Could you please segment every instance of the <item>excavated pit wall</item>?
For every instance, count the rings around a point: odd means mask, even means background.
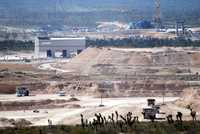
[[[98,81],[83,81],[79,82],[68,82],[52,86],[48,86],[45,91],[47,93],[57,93],[61,90],[65,91],[67,95],[87,95],[97,97],[101,97],[99,96],[103,95],[103,97],[153,97],[166,96],[170,97],[179,96],[183,92],[185,88],[192,87],[187,82],[179,81],[172,82],[152,81],[107,81],[109,82],[102,81],[96,82]]]

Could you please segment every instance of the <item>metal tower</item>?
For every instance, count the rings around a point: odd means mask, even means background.
[[[64,5],[65,5],[65,4],[64,0],[55,0],[55,19],[56,25],[62,25],[60,24],[64,23],[64,19],[65,18],[61,19],[60,13],[63,13],[67,11]]]
[[[160,29],[161,27],[162,29],[161,16],[160,4],[160,0],[155,0],[155,6],[156,10],[155,8],[155,14],[154,21],[156,25],[156,28]]]

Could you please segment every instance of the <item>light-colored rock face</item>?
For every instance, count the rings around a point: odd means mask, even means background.
[[[69,63],[61,65],[63,69],[68,69],[72,68],[76,70],[78,72],[85,74],[134,74],[135,72],[140,73],[144,73],[149,71],[155,73],[157,72],[162,73],[163,67],[168,67],[168,71],[171,70],[177,70],[178,72],[182,72],[182,69],[186,70],[184,69],[191,67],[198,67],[200,64],[200,52],[189,49],[186,50],[178,48],[164,48],[142,49],[129,49],[109,48],[89,48],[84,51],[84,52],[72,59]],[[174,73],[173,71],[171,72]]]

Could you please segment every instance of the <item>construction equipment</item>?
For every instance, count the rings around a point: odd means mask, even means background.
[[[161,112],[160,111],[160,106],[159,105],[155,105],[155,99],[147,99],[147,104],[148,106],[142,109],[144,110],[142,112],[144,119],[150,119],[155,118],[153,119],[162,120],[166,118],[158,118],[159,115],[166,114]]]
[[[20,87],[16,87],[16,96],[18,97],[29,96],[29,89],[28,88],[23,86],[18,86]]]
[[[148,106],[153,106],[151,107],[155,106],[155,99],[147,99]]]
[[[143,108],[143,112],[142,112],[144,119],[151,119],[152,117],[156,118],[157,111],[158,110],[152,107],[147,107],[149,108],[145,107],[147,108]]]
[[[161,29],[162,27],[161,14],[160,4],[160,0],[155,0],[155,5],[156,11],[155,9],[155,14],[154,18],[155,26],[157,29]]]
[[[63,90],[59,91],[58,95],[59,93],[59,96],[65,96],[66,95],[65,91],[61,91]]]

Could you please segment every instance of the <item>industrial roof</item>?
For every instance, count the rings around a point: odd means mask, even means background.
[[[83,37],[73,37],[75,38],[71,37],[51,37],[53,38],[49,37],[38,37],[38,39],[43,40],[84,40],[87,38]]]
[[[85,37],[79,37],[77,38],[50,38],[50,40],[85,40]]]

